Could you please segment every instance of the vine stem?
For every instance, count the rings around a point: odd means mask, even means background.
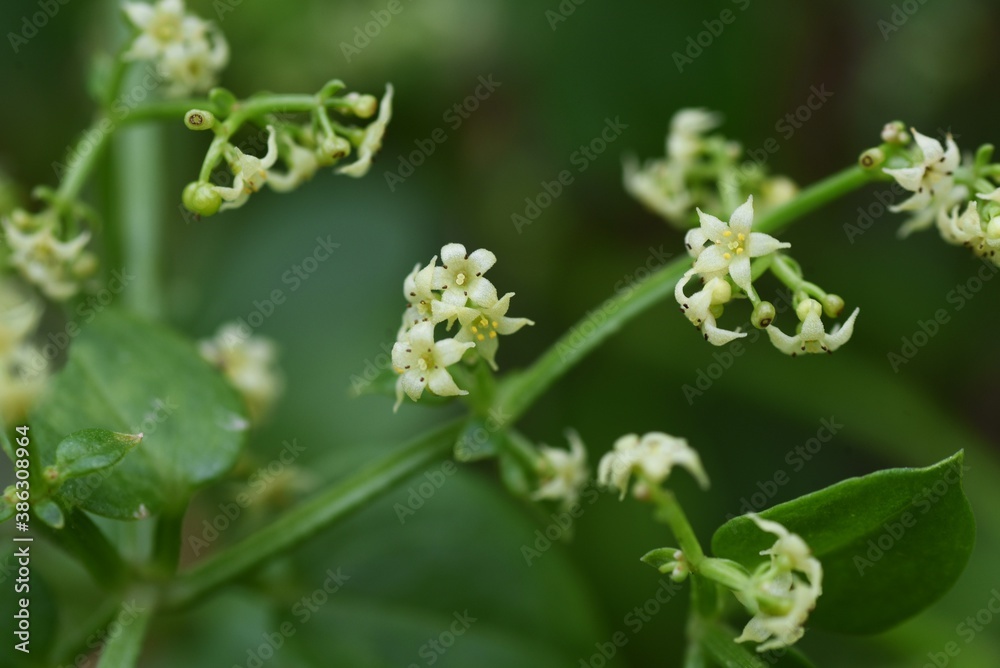
[[[510,378],[498,388],[496,409],[516,420],[559,378],[579,362],[582,358],[629,321],[657,302],[671,295],[675,284],[691,265],[691,259],[686,256],[673,261],[631,289],[617,294],[606,302],[602,309],[605,319],[596,322],[590,315],[577,323],[527,370]],[[775,233],[794,220],[870,182],[886,178],[878,170],[865,170],[858,166],[851,166],[803,190],[793,199],[761,215],[754,223],[754,232]]]

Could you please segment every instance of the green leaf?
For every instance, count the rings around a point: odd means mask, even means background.
[[[160,512],[164,507],[182,507],[195,489],[223,475],[235,462],[243,442],[247,425],[241,400],[216,371],[200,357],[193,345],[171,332],[110,309],[85,326],[71,348],[67,365],[52,381],[47,393],[33,412],[31,423],[40,466],[56,465],[65,436],[93,427],[126,434],[144,433],[143,443],[112,468],[67,481],[57,495],[67,507],[77,506],[96,514],[118,519],[133,519]],[[64,456],[84,446],[65,445]]]
[[[454,449],[454,458],[460,462],[472,462],[494,457],[498,454],[498,440],[502,438],[502,433],[495,428],[491,429],[486,421],[476,418],[470,419],[457,438]]]
[[[58,504],[50,498],[44,498],[31,504],[35,515],[49,526],[55,529],[62,529],[65,524],[65,519],[62,511]]]
[[[128,453],[142,441],[143,434],[124,434],[101,429],[85,429],[69,435],[58,444],[56,451],[56,469],[60,480],[74,478],[98,472],[114,465],[124,458]]]
[[[809,621],[811,626],[849,633],[877,633],[893,627],[931,605],[952,587],[964,570],[975,540],[975,521],[962,488],[963,452],[925,469],[892,469],[845,481],[762,512],[761,517],[778,522],[802,537],[810,546],[824,568],[823,593]],[[712,540],[714,554],[735,560],[751,569],[766,559],[758,554],[772,545],[776,537],[760,530],[748,517],[737,517],[719,528]]]

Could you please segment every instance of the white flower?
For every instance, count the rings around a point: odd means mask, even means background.
[[[0,279],[0,358],[9,354],[34,331],[41,316],[41,305],[38,300],[26,294],[16,286],[13,279]]]
[[[804,635],[804,624],[822,592],[822,566],[803,539],[778,523],[762,519],[752,512],[749,516],[763,530],[779,537],[772,547],[759,553],[770,557],[770,563],[762,565],[751,577],[747,588],[738,594],[738,598],[749,608],[754,615],[735,642],[753,641],[760,644],[756,651],[761,652],[790,646]]]
[[[154,4],[131,2],[124,3],[122,8],[131,23],[141,31],[125,55],[125,59],[153,59],[163,54],[168,47],[201,39],[206,29],[206,23],[197,17],[186,13],[183,0],[160,0]]]
[[[404,334],[404,338],[394,344],[392,351],[392,362],[400,376],[396,385],[397,401],[393,410],[399,409],[404,393],[414,401],[418,401],[425,388],[434,394],[445,396],[466,395],[467,391],[459,389],[448,372],[447,367],[458,362],[465,351],[476,344],[469,342],[461,343],[452,338],[434,342],[434,324],[430,322],[420,322],[412,327]]]
[[[627,158],[623,165],[623,180],[626,191],[652,211],[673,222],[681,222],[686,218],[692,206],[692,199],[685,182],[685,167],[675,162],[657,160],[649,161],[641,170],[635,158]]]
[[[533,325],[534,322],[526,318],[512,318],[506,316],[513,293],[508,293],[498,300],[495,293],[482,301],[480,306],[475,308],[451,306],[445,302],[434,302],[432,307],[435,323],[450,318],[454,312],[462,326],[455,339],[462,342],[469,341],[474,342],[478,353],[484,358],[493,370],[497,370],[495,357],[499,341],[498,336],[513,334],[526,325]]]
[[[229,382],[244,397],[251,421],[258,422],[267,414],[283,390],[283,382],[276,363],[277,353],[276,346],[270,339],[252,335],[242,324],[232,323],[221,326],[214,338],[200,341],[199,349],[203,358],[218,368]]]
[[[702,289],[689,297],[684,294],[683,289],[695,273],[693,269],[685,273],[681,280],[675,285],[675,297],[684,314],[694,326],[701,330],[705,339],[714,345],[720,346],[730,342],[735,339],[745,337],[746,333],[719,328],[716,323],[716,317],[712,312],[713,307],[718,307],[729,302],[732,296],[732,289],[728,281],[723,278],[716,277],[707,281]]]
[[[302,183],[312,178],[319,168],[320,164],[315,151],[307,148],[290,139],[284,144],[288,147],[283,159],[288,167],[288,172],[270,171],[267,183],[274,190],[280,192],[287,192],[296,188]]]
[[[666,143],[666,152],[669,157],[682,163],[690,162],[702,148],[703,142],[702,135],[706,132],[715,128],[721,123],[721,115],[702,108],[688,108],[677,111],[671,121],[670,130]]]
[[[83,250],[90,238],[90,233],[85,231],[69,241],[61,241],[53,233],[52,228],[47,226],[27,233],[7,219],[2,221],[7,243],[12,251],[10,261],[28,281],[38,286],[45,295],[56,300],[67,300],[78,292],[80,279],[92,270],[95,264],[92,256]]]
[[[485,249],[479,249],[469,254],[463,244],[452,243],[444,246],[441,251],[441,266],[436,270],[434,278],[435,289],[442,291],[442,301],[457,306],[465,306],[469,300],[478,305],[489,303],[496,300],[496,290],[492,283],[482,276],[496,263],[496,255]]]
[[[227,158],[233,173],[234,180],[232,187],[212,186],[222,197],[225,202],[219,207],[223,210],[237,208],[246,203],[252,193],[256,192],[262,187],[269,177],[269,169],[276,163],[278,156],[278,152],[275,127],[268,125],[268,133],[267,152],[263,158],[246,154],[236,146],[230,146]]]
[[[856,318],[860,311],[857,307],[843,324],[834,328],[830,333],[826,332],[822,320],[822,307],[819,302],[813,299],[805,299],[797,306],[796,313],[801,322],[798,333],[790,337],[773,325],[768,326],[766,330],[773,345],[782,352],[794,357],[801,353],[832,353],[847,342],[851,338]]]
[[[780,249],[789,248],[791,244],[781,242],[769,235],[750,231],[753,220],[753,198],[751,194],[744,204],[740,205],[733,213],[728,224],[713,216],[697,210],[701,226],[688,232],[684,240],[690,253],[696,258],[693,269],[706,279],[729,274],[737,286],[747,293],[752,293],[750,259],[760,257]],[[703,248],[710,241],[713,245]]]
[[[422,268],[419,262],[404,281],[404,295],[408,303],[403,316],[403,321],[397,338],[401,338],[406,330],[419,323],[429,321],[433,314],[432,305],[437,302],[437,296],[433,291],[433,281],[435,274],[437,256],[434,256],[428,265]]]
[[[158,72],[168,80],[169,84],[164,93],[168,97],[183,97],[193,93],[206,91],[217,84],[218,75],[228,62],[229,58],[228,44],[221,32],[212,31],[211,42],[206,34],[201,39],[168,45],[158,60]]]
[[[674,466],[682,466],[689,471],[704,490],[710,485],[696,451],[690,448],[685,439],[675,437],[659,432],[652,432],[640,437],[634,433],[620,437],[615,443],[612,451],[604,455],[598,466],[598,480],[600,484],[621,490],[621,499],[625,496],[631,476],[635,472],[643,478],[633,486],[633,493],[638,499],[648,495],[647,482],[657,484],[665,480]]]
[[[929,227],[933,222],[937,207],[947,200],[954,200],[959,194],[954,192],[954,172],[959,165],[961,156],[958,148],[949,133],[946,138],[947,149],[938,141],[922,134],[911,128],[912,133],[922,155],[920,164],[904,168],[884,168],[883,171],[891,176],[905,189],[915,194],[899,205],[889,207],[892,212],[910,211],[919,212],[899,229],[899,235],[904,237],[915,231]]]
[[[570,450],[557,449],[544,446],[540,447],[544,471],[541,484],[532,495],[532,499],[537,500],[546,499],[561,500],[564,506],[568,508],[576,504],[581,490],[588,478],[588,471],[586,463],[586,451],[579,435],[570,430],[566,435],[570,445]]]
[[[369,169],[374,156],[381,148],[386,128],[391,118],[392,108],[393,86],[387,83],[385,93],[379,105],[379,112],[377,118],[364,129],[363,135],[358,147],[358,157],[356,161],[339,169],[338,173],[354,177],[360,177],[365,175]]]

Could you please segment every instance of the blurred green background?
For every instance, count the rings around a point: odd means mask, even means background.
[[[323,172],[292,195],[259,194],[245,208],[189,223],[175,209],[182,186],[195,175],[208,140],[175,123],[167,128],[167,242],[162,261],[171,323],[194,338],[209,336],[222,322],[246,316],[277,287],[289,297],[258,331],[280,343],[288,389],[273,419],[252,436],[253,468],[271,463],[287,439],[306,447],[301,457],[212,546],[228,545],[316,489],[390,450],[451,411],[406,404],[393,416],[388,398],[349,396],[350,380],[392,344],[402,308],[402,277],[449,242],[489,248],[500,258],[490,275],[500,290],[517,292],[512,313],[538,323],[502,344],[498,359],[503,370],[527,365],[582,315],[603,302],[658,249],[678,254],[682,237],[626,195],[621,185],[621,156],[661,157],[668,119],[680,107],[703,106],[725,114],[723,132],[751,149],[778,140],[767,166],[805,185],[851,163],[877,141],[883,122],[898,118],[932,136],[951,130],[964,151],[995,139],[995,41],[1000,8],[983,3],[791,2],[568,2],[559,2],[402,0],[403,10],[348,59],[343,48],[386,2],[237,3],[190,2],[203,17],[219,17],[234,54],[221,82],[240,96],[260,90],[310,92],[337,76],[352,90],[380,94],[388,80],[397,87],[393,121],[375,168],[360,182]],[[1000,666],[1000,620],[967,642],[955,627],[985,606],[999,584],[1000,498],[994,383],[1000,357],[995,341],[999,284],[988,283],[959,309],[947,295],[974,275],[980,263],[929,232],[901,242],[894,235],[903,218],[886,214],[853,240],[845,230],[886,186],[873,186],[804,219],[784,234],[809,277],[862,309],[854,339],[833,358],[790,359],[758,341],[691,403],[682,389],[723,364],[724,350],[706,346],[669,302],[640,317],[558,383],[520,424],[530,438],[560,446],[567,426],[579,430],[595,462],[621,433],[660,430],[686,437],[702,456],[714,486],[707,495],[680,474],[675,484],[703,540],[781,469],[791,481],[768,494],[767,506],[856,475],[891,466],[925,466],[966,447],[967,489],[980,525],[978,549],[958,586],[936,606],[882,637],[846,638],[811,631],[799,645],[822,666],[923,666],[950,641],[959,642],[961,666]],[[550,548],[528,567],[521,552],[552,519],[510,498],[488,465],[462,467],[402,527],[393,505],[406,502],[411,483],[277,563],[251,583],[164,622],[150,636],[142,666],[244,666],[263,635],[296,618],[293,607],[339,568],[351,578],[265,665],[440,666],[594,666],[597,647],[622,630],[629,640],[608,666],[679,666],[687,595],[678,596],[638,627],[629,613],[655,595],[660,577],[637,558],[671,540],[642,505],[603,494],[576,523],[574,540]],[[32,184],[54,182],[51,166],[92,117],[85,86],[91,58],[112,48],[109,3],[70,2],[24,46],[1,49],[0,164],[26,194]],[[38,571],[54,591],[60,622],[83,632],[97,596],[82,571],[50,550]],[[516,229],[510,218],[566,168],[576,179],[531,225]],[[384,175],[438,127],[448,136],[413,174],[390,190]],[[242,489],[236,479],[195,498],[187,529],[194,534]],[[328,235],[341,247],[294,292],[281,277]],[[951,318],[897,373],[887,359],[940,308]],[[580,173],[573,153],[597,136],[609,117],[628,128]],[[800,467],[785,457],[815,435],[825,417],[844,424],[834,439]],[[814,85],[834,95],[789,137],[777,124],[807,100]],[[674,59],[727,8],[737,17],[679,71]],[[420,651],[465,611],[477,619],[444,655]],[[481,76],[501,83],[456,129],[448,110],[474,93]],[[0,6],[4,32],[17,31],[38,3],[18,0]]]

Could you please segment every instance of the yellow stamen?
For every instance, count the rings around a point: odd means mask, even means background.
[[[737,256],[738,255],[744,252],[744,248],[740,247],[736,249]]]
[[[484,335],[480,334],[477,335],[477,340],[481,341],[485,340],[485,339]]]
[[[495,338],[497,337],[497,333],[495,331],[491,331],[489,335],[490,339]]]
[[[724,259],[729,260],[730,260],[732,256],[731,255],[730,253],[724,253]]]
[[[727,230],[723,232],[723,236],[726,237],[728,237],[732,235],[732,232],[729,230]]]

